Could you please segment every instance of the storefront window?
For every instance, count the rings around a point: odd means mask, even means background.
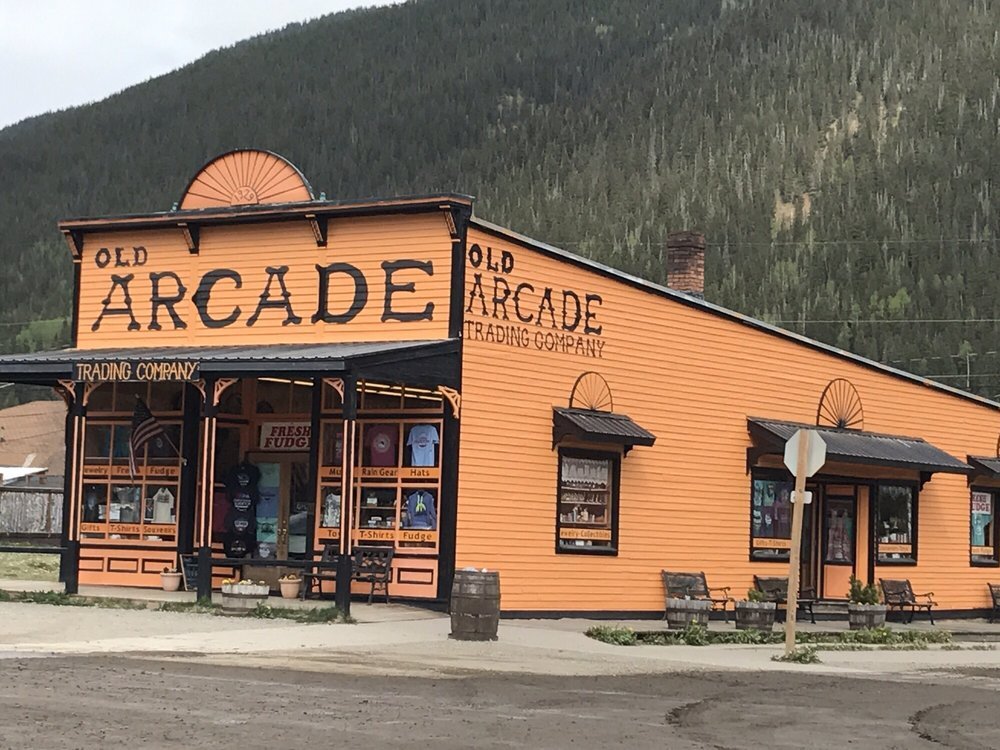
[[[791,546],[791,527],[792,509],[790,498],[794,486],[791,481],[765,478],[755,478],[752,483],[751,518],[751,559],[770,561],[788,559]]]
[[[877,497],[876,522],[878,557],[878,563],[914,563],[916,559],[916,528],[915,487],[907,485],[894,485],[884,484],[878,486]]]
[[[557,552],[617,554],[618,529],[618,490],[620,458],[619,454],[561,449],[559,453],[559,474],[557,520]]]
[[[1000,495],[1000,490],[991,490],[973,489],[971,495],[970,558],[973,565],[997,566],[1000,559],[998,552],[998,536],[996,524],[996,514],[997,500]]]

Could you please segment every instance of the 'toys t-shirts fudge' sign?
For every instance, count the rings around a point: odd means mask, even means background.
[[[472,243],[467,252],[467,283],[465,301],[465,338],[518,348],[593,358],[602,358],[605,344],[601,310],[604,301],[601,295],[591,291],[547,284],[534,278],[520,266],[515,251]]]

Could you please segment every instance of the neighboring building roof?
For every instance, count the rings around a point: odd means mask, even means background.
[[[35,401],[0,410],[0,466],[6,466],[31,469],[49,469],[52,475],[62,475],[65,462],[65,426],[66,406],[62,400],[48,401]],[[4,470],[0,469],[1,473],[8,477]]]
[[[875,361],[828,344],[807,337],[664,286],[569,252],[476,217],[472,217],[470,224],[488,232],[524,244],[541,253],[613,279],[658,296],[666,297],[680,303],[832,355],[872,369],[995,409],[1000,410],[1000,403]]]
[[[973,456],[969,455],[967,460],[978,472],[993,477],[1000,477],[1000,457],[993,457]]]
[[[808,429],[820,435],[826,444],[828,461],[893,467],[921,471],[968,474],[972,469],[969,465],[927,442],[921,438],[880,434],[858,430],[826,427],[766,419],[748,418],[748,427],[751,434],[757,441],[769,443],[775,451],[783,450],[786,442],[800,429]]]
[[[30,476],[41,474],[48,470],[44,467],[33,468],[19,467],[0,466],[0,485],[8,485]]]

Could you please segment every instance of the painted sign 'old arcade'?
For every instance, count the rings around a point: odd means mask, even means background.
[[[917,590],[934,590],[941,610],[982,612],[1000,562],[999,404],[887,367],[716,306],[703,300],[705,236],[690,232],[672,234],[663,252],[667,287],[643,281],[474,217],[471,197],[449,194],[351,201],[317,200],[301,172],[276,154],[241,149],[213,159],[192,179],[171,211],[61,221],[76,276],[71,349],[0,357],[0,380],[53,387],[66,401],[65,577],[72,583],[157,587],[164,567],[182,566],[202,596],[235,572],[267,581],[308,561],[349,560],[363,549],[388,562],[387,596],[438,603],[446,599],[455,570],[469,566],[499,570],[503,608],[507,613],[663,612],[662,569],[704,571],[710,584],[745,592],[756,576],[787,575],[791,546],[791,478],[781,461],[785,443],[802,426],[818,430],[827,445],[827,461],[811,481],[801,546],[801,583],[820,599],[843,600],[851,579],[909,578]],[[333,567],[316,587],[346,597],[352,592]]]

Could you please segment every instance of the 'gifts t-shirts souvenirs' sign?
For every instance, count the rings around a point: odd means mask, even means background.
[[[488,342],[516,348],[601,359],[604,355],[603,296],[597,292],[576,287],[565,279],[568,264],[538,258],[529,251],[514,247],[508,248],[476,243],[471,240],[467,255],[464,335],[467,340]]]
[[[447,337],[451,241],[443,217],[435,215],[348,219],[331,224],[328,247],[318,247],[306,221],[202,228],[199,253],[188,252],[180,231],[159,230],[123,235],[89,235],[82,255],[78,337],[81,348],[126,345],[196,344],[293,343],[333,341],[421,340]]]

